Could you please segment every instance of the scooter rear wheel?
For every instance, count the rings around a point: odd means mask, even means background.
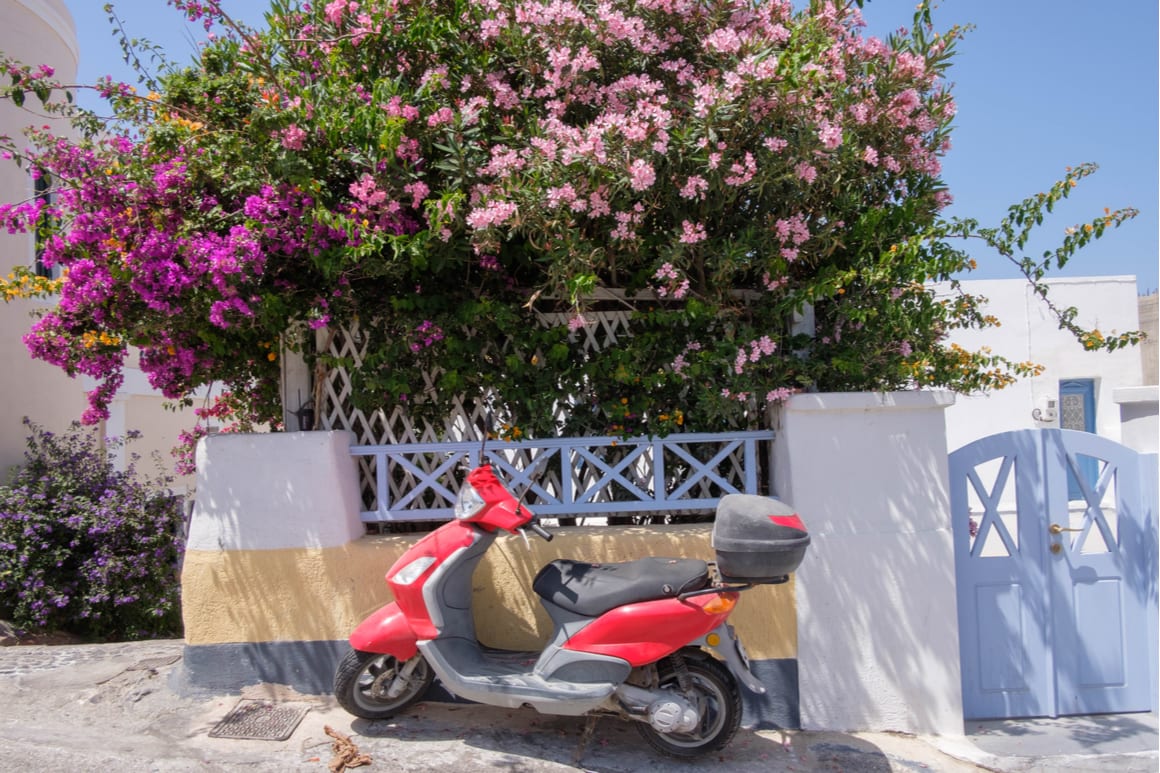
[[[433,680],[434,672],[421,654],[417,654],[410,660],[402,662],[389,655],[352,650],[339,663],[335,677],[334,692],[337,702],[346,710],[355,716],[369,720],[387,719],[423,697]],[[409,668],[409,673],[401,676]]]
[[[675,668],[671,660],[660,662],[660,686],[678,692],[698,707],[701,717],[698,727],[688,733],[662,733],[647,723],[637,723],[638,731],[654,749],[670,756],[688,759],[721,749],[732,739],[740,724],[742,709],[738,685],[728,670],[716,660],[708,656],[694,657],[686,656],[685,661],[691,688],[687,693],[680,690]]]

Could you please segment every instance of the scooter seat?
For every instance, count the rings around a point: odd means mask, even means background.
[[[649,557],[628,562],[603,564],[579,562],[566,559],[554,560],[542,568],[533,582],[533,590],[546,601],[580,615],[595,617],[619,606],[633,603],[674,597],[682,593],[703,589],[709,582],[709,571],[705,560]]]

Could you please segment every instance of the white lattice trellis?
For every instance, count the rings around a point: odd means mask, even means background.
[[[453,408],[440,426],[423,419],[417,421],[400,406],[396,406],[389,414],[381,409],[368,413],[353,406],[350,400],[352,389],[350,373],[344,368],[332,368],[327,373],[322,386],[321,429],[343,429],[352,432],[360,444],[373,445],[469,440],[473,438],[487,411],[485,404],[473,396],[456,395],[452,400]],[[587,325],[572,333],[571,340],[580,342],[585,351],[598,351],[614,345],[629,329],[630,311],[625,310],[586,313]],[[327,355],[352,363],[355,369],[362,367],[367,348],[367,339],[355,325],[350,328],[336,329],[330,337]],[[537,315],[544,326],[565,326],[572,315],[565,313],[546,313]],[[435,390],[434,374],[424,374],[424,388]]]
[[[754,491],[756,483],[747,479],[757,467],[750,435],[741,446],[727,441],[748,435],[741,431],[710,440],[701,435],[690,445],[673,435],[668,442],[627,443],[618,447],[614,440],[563,438],[506,446],[503,464],[518,485],[527,485],[529,495],[554,514],[575,511],[590,513],[643,513],[709,509],[724,491]],[[454,490],[440,481],[456,477],[448,472],[478,443],[479,427],[488,425],[490,407],[485,395],[454,395],[447,416],[436,422],[409,414],[403,406],[367,412],[353,406],[351,370],[362,368],[368,348],[367,334],[355,327],[332,330],[318,348],[351,368],[330,368],[315,386],[322,391],[318,403],[321,429],[344,429],[355,435],[365,520],[372,521],[442,518],[454,499]],[[606,350],[630,335],[631,307],[622,294],[607,292],[596,298],[605,309],[583,312],[586,324],[571,332],[568,339],[587,353]],[[574,318],[571,311],[538,312],[538,322],[546,327],[565,327]],[[564,427],[569,401],[559,400],[555,420]],[[424,373],[424,388],[435,391],[439,373]],[[579,500],[571,497],[574,492],[586,492]],[[724,445],[712,448],[719,439]]]

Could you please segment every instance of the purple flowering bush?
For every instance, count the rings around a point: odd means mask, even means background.
[[[75,424],[63,435],[48,432],[26,419],[30,432],[25,462],[8,485],[0,487],[0,619],[10,620],[23,631],[60,631],[103,640],[129,640],[180,635],[179,566],[183,548],[183,512],[180,499],[165,489],[166,479],[140,480],[131,465],[125,472],[113,470],[106,451],[132,439],[110,440],[103,449],[95,433]]]
[[[25,341],[35,357],[98,380],[85,421],[104,416],[131,346],[154,387],[177,399],[214,380],[248,403],[252,419],[277,419],[278,343],[304,347],[319,367],[346,367],[358,407],[441,416],[455,395],[490,393],[526,434],[720,428],[745,422],[798,389],[853,391],[938,386],[970,391],[1002,387],[1035,366],[948,345],[951,329],[995,325],[972,295],[936,298],[930,281],[953,281],[976,266],[953,241],[976,236],[1019,267],[1042,295],[1042,274],[1135,212],[1120,209],[1076,228],[1058,251],[1043,259],[1023,257],[1028,231],[1094,167],[1077,166],[1058,185],[1021,203],[996,228],[941,217],[952,196],[939,177],[955,111],[947,73],[964,29],[936,30],[928,2],[918,3],[912,28],[881,39],[867,34],[858,0],[690,0],[451,0],[382,2],[275,0],[258,31],[235,23],[224,0],[168,0],[215,35],[193,63],[142,72],[144,87],[99,83],[114,117],[103,125],[61,98],[68,88],[43,69],[0,58],[9,82],[0,95],[20,104],[31,96],[74,118],[79,133],[68,139],[33,130],[29,143],[0,142],[13,159],[50,176],[56,198],[0,206],[0,224],[13,231],[45,230],[43,261],[63,267],[58,305],[35,322]],[[313,353],[314,332],[357,323],[368,345],[358,360]],[[630,318],[614,344],[594,352],[582,343],[598,311],[626,311]],[[1084,339],[1105,350],[1128,343],[1127,335]],[[795,330],[792,319],[810,307],[814,334]]]

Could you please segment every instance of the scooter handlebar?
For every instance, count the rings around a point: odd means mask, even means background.
[[[528,524],[527,528],[545,540],[549,542],[554,538],[553,534],[545,529],[537,523],[533,521]]]

